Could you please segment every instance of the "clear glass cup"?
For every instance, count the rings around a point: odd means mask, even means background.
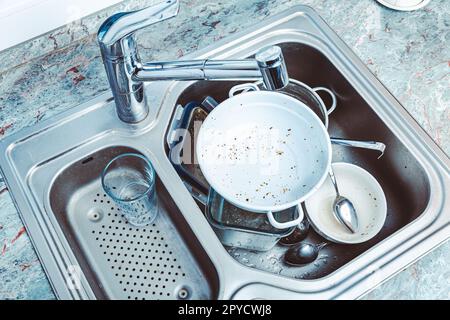
[[[148,159],[142,155],[131,153],[125,153],[116,157],[109,162],[103,171],[101,177],[103,189],[114,201],[118,206],[124,217],[129,223],[135,226],[144,226],[152,223],[155,219],[158,213],[157,197],[155,190],[155,182],[156,178],[154,168]]]

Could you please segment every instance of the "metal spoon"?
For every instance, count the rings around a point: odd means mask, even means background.
[[[308,243],[300,243],[288,249],[284,256],[284,260],[287,264],[295,266],[307,265],[315,261],[318,257],[320,250],[324,247],[330,243],[324,242],[316,245]]]
[[[357,216],[356,211],[351,201],[345,197],[341,196],[339,192],[337,183],[332,167],[330,167],[329,175],[334,186],[336,193],[336,197],[333,204],[333,212],[338,221],[344,225],[350,232],[355,233],[358,231],[359,225]]]
[[[291,234],[287,236],[282,238],[279,240],[279,244],[286,246],[290,246],[298,243],[304,240],[307,236],[309,232],[310,228],[310,224],[307,218],[305,216],[305,218],[295,229]]]

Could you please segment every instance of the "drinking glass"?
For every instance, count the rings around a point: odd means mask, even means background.
[[[103,188],[107,194],[111,197],[118,206],[125,219],[131,224],[135,226],[144,226],[152,223],[155,219],[158,213],[157,197],[155,190],[155,182],[156,178],[154,168],[148,159],[141,154],[129,153],[125,153],[116,157],[109,162],[103,171],[101,179]]]

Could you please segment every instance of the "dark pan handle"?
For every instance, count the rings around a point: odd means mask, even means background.
[[[182,148],[180,149],[176,148],[177,145],[184,143],[184,135],[180,136],[169,143],[169,156],[170,160],[178,174],[182,177],[190,190],[191,193],[195,192],[191,189],[194,188],[199,192],[205,196],[207,196],[209,192],[209,187],[207,186],[184,167],[181,164],[180,160]],[[184,107],[180,118],[177,123],[171,130],[174,132],[181,130],[188,130],[193,111],[199,107],[207,113],[211,112],[218,103],[211,97],[206,97],[201,104],[196,101],[187,103]],[[194,197],[198,199],[198,196]]]

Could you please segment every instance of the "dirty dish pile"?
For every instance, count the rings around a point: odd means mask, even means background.
[[[255,174],[247,165],[249,158],[244,158],[250,148],[248,144],[253,141],[247,131],[247,139],[239,139],[244,135],[238,130],[231,129],[231,133],[223,134],[224,131],[210,129],[217,129],[217,123],[225,119],[229,119],[225,127],[230,125],[234,128],[249,130],[248,122],[261,126],[267,126],[269,130],[273,130],[276,125],[268,125],[264,116],[255,117],[251,111],[248,117],[244,116],[249,105],[242,97],[254,95],[263,96],[267,94],[283,95],[287,97],[281,101],[287,101],[290,97],[303,104],[301,108],[305,107],[313,111],[316,120],[320,121],[325,129],[328,124],[328,116],[336,107],[336,99],[332,91],[325,88],[312,88],[300,82],[291,79],[289,85],[281,92],[260,92],[260,83],[239,85],[231,89],[229,98],[221,104],[237,101],[243,102],[228,104],[225,112],[217,112],[217,103],[210,97],[205,98],[206,103],[193,103],[202,108],[211,125],[205,126],[206,120],[200,129],[204,132],[203,142],[198,138],[196,147],[198,159],[202,158],[204,162],[211,160],[213,169],[205,169],[205,163],[200,164],[201,175],[205,177],[210,187],[201,182],[181,166],[178,160],[174,166],[195,198],[205,205],[205,214],[210,224],[223,244],[230,247],[235,247],[258,251],[268,251],[281,239],[280,243],[290,246],[302,241],[307,232],[296,237],[297,227],[301,221],[309,224],[310,216],[314,217],[319,214],[315,211],[315,207],[307,208],[305,221],[303,218],[303,211],[298,203],[283,212],[267,209],[261,210],[263,206],[269,204],[274,205],[275,197],[269,198],[272,202],[254,202],[267,199],[257,199],[258,186],[266,186],[265,182],[248,178],[250,174]],[[372,229],[366,227],[364,218],[361,230],[367,229],[368,231],[354,235],[352,244],[366,241],[377,234],[384,223],[386,213],[380,204],[380,218]],[[350,144],[342,144],[339,139],[331,138],[332,142],[351,147],[360,147],[384,152],[384,144],[377,142],[369,142],[349,140],[344,140]],[[297,144],[298,138],[290,140],[284,140],[288,146],[294,145],[298,148],[287,148],[293,157],[306,154],[298,151],[312,146],[307,144],[303,145]],[[305,202],[312,197],[316,202],[317,196],[325,183],[318,183],[312,191],[304,198]],[[184,109],[180,122],[185,130],[188,126],[190,118],[188,104]],[[274,168],[267,166],[268,160],[265,166],[256,166],[259,174],[257,178],[263,179],[262,168],[269,177]],[[331,106],[326,106],[322,99],[316,92],[323,91],[331,95]],[[242,164],[241,170],[235,176],[237,183],[232,183],[229,172],[223,172],[224,168],[233,171]],[[333,242],[346,243],[345,236],[324,237]],[[249,189],[242,190],[238,188],[245,186],[242,182],[247,178],[247,188],[252,185],[254,190],[250,197]],[[329,181],[327,167],[322,167],[324,177],[322,182]],[[343,195],[348,194],[346,190],[348,184],[339,182]],[[318,230],[321,223],[310,224],[323,237],[325,233]],[[255,140],[267,141],[264,130]],[[254,203],[258,203],[260,209],[256,210],[249,205],[250,200]],[[263,99],[266,104],[259,104],[265,112],[271,109],[263,108],[271,100]],[[270,149],[271,145],[263,143],[259,150]],[[213,185],[210,180],[212,176],[221,182]],[[257,109],[254,104],[255,115],[264,114]],[[358,200],[357,210],[365,206]],[[345,228],[341,225],[340,232],[349,233]],[[231,191],[240,202],[232,198]],[[302,163],[302,168],[309,168],[311,164],[307,166]],[[335,223],[339,224],[335,217],[331,216]],[[268,196],[269,188],[263,195]],[[231,196],[232,201],[223,195]],[[383,199],[384,193],[378,198]],[[250,132],[254,137],[256,132]],[[293,167],[283,164],[283,167]],[[275,120],[270,119],[270,124]],[[284,200],[278,200],[278,204]],[[287,124],[283,123],[285,129]],[[326,138],[330,140],[327,133]],[[273,190],[273,185],[269,187]]]
[[[192,172],[182,165],[181,150],[178,146],[180,142],[184,147],[185,136],[188,132],[193,135],[192,129],[196,121],[202,121],[218,104],[212,97],[206,97],[202,103],[191,102],[180,108],[180,115],[172,127],[174,133],[169,141],[170,153],[169,157],[174,167],[195,199],[204,207],[205,216],[218,237],[225,246],[241,248],[254,251],[267,251],[273,248],[281,238],[288,236],[296,229],[297,225],[281,229],[273,227],[268,220],[266,215],[240,209],[227,201],[194,172],[201,172],[196,169]],[[298,215],[297,209],[293,207],[273,214],[276,220],[282,222],[288,222],[296,219]]]

